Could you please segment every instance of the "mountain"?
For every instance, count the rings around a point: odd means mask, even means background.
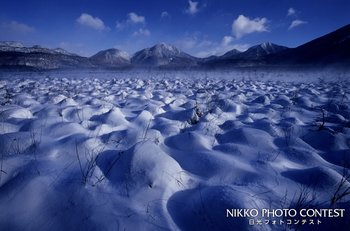
[[[92,64],[93,64],[99,67],[112,68],[127,67],[131,65],[131,59],[129,54],[125,52],[118,49],[108,49],[99,52],[89,58]]]
[[[246,51],[239,54],[227,55],[226,57],[222,56],[204,63],[207,67],[226,67],[249,66],[318,66],[333,65],[350,66],[350,24],[339,29],[299,46],[295,48],[288,48],[271,43],[264,43],[250,48]]]
[[[333,64],[350,65],[350,24],[335,31],[313,40],[293,49],[290,49],[280,53],[277,55],[269,57],[269,63],[275,65],[287,64],[292,65],[324,65]]]
[[[288,49],[287,47],[282,46],[278,45],[268,42],[258,45],[254,46],[243,52],[239,54],[239,58],[257,60],[272,54],[275,54]]]
[[[198,59],[188,54],[181,51],[174,46],[163,43],[159,43],[152,47],[144,49],[139,51],[134,54],[131,60],[132,64],[139,66],[174,67],[183,67],[196,66]]]
[[[202,66],[208,66],[208,64],[211,64],[221,62],[217,60],[223,60],[230,59],[235,57],[239,54],[241,53],[241,52],[235,49],[233,49],[220,56],[214,55],[213,55],[200,59],[199,64]]]
[[[173,46],[164,43],[156,44],[155,46],[141,50],[135,53],[132,58],[126,53],[117,49],[110,49],[101,51],[89,58],[76,55],[60,48],[53,49],[45,48],[40,46],[26,47],[22,44],[18,42],[0,42],[0,68],[24,68],[47,69],[72,68],[120,68],[132,66],[140,67],[185,68],[191,67],[206,68],[224,68],[247,67],[288,67],[338,65],[350,67],[350,24],[335,31],[313,40],[295,48],[289,48],[271,43],[269,42],[254,46],[243,52],[240,52],[234,49],[221,56],[212,56],[205,58],[196,58],[180,50]]]
[[[219,56],[215,55],[211,55],[207,57],[205,57],[200,59],[200,63],[202,64],[206,62],[210,62],[210,61],[218,59]]]
[[[0,42],[0,67],[4,68],[23,68],[46,69],[71,68],[89,68],[93,66],[88,59],[66,51],[60,48],[52,49],[44,48],[38,45],[31,47],[24,47],[21,43],[13,42]]]
[[[21,48],[19,47],[24,47],[24,45],[22,43],[14,41],[0,41],[0,51],[2,48],[11,47],[16,47]]]
[[[0,42],[0,52],[9,52],[28,53],[36,53],[55,54],[61,54],[73,56],[78,56],[65,50],[61,48],[51,49],[42,47],[38,45],[36,45],[32,47],[25,47],[22,43],[9,41],[11,42]]]
[[[234,49],[228,52],[223,55],[213,59],[205,61],[202,65],[208,67],[239,67],[260,66],[265,65],[267,57],[271,55],[277,54],[285,50],[289,49],[289,48],[268,42],[251,47],[247,50],[243,52]]]
[[[227,52],[221,56],[220,55],[220,59],[223,59],[235,57],[237,55],[241,53],[242,52],[237,50],[237,49],[233,49]]]

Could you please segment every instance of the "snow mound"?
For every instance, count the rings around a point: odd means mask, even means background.
[[[17,106],[13,107],[9,107],[5,108],[6,109],[1,112],[1,118],[5,119],[6,120],[11,118],[18,119],[29,119],[33,117],[33,116],[30,110]]]
[[[247,224],[247,218],[235,218],[233,219],[226,217],[226,209],[232,209],[255,208],[259,203],[256,199],[255,202],[247,200],[249,199],[244,191],[240,191],[230,186],[204,186],[193,189],[179,192],[170,198],[167,207],[175,222],[181,230],[228,230],[233,228],[240,230],[252,230]]]
[[[207,72],[177,71],[171,72],[138,70],[133,72],[119,71],[88,71],[37,72],[1,72],[0,87],[0,208],[6,208],[6,212],[0,212],[0,230],[76,230],[133,230],[269,230],[300,229],[294,226],[249,225],[249,218],[228,217],[227,210],[236,209],[290,208],[302,202],[301,207],[314,208],[349,208],[350,195],[340,193],[349,191],[350,183],[343,180],[349,176],[350,156],[350,85],[348,75],[342,72],[338,79],[335,73],[277,72],[250,73],[245,70],[221,72]],[[142,52],[139,61],[167,63],[174,54],[186,55],[170,46],[162,44]],[[347,212],[344,219],[325,219],[321,225],[316,227],[321,230],[342,230],[350,217]],[[106,62],[126,57],[122,54],[111,54],[104,57]],[[319,81],[318,76],[329,76],[328,80]],[[265,44],[260,50],[268,49],[271,44]],[[14,44],[14,49],[23,49]],[[171,63],[176,64],[176,57]],[[38,47],[32,49],[43,50]]]
[[[211,138],[197,133],[195,132],[185,132],[187,133],[182,133],[178,135],[170,137],[165,141],[168,146],[174,148],[185,151],[189,151],[191,150],[195,151],[202,150],[210,150],[212,145],[211,142],[212,144]]]

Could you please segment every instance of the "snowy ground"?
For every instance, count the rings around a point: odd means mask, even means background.
[[[308,229],[326,230],[335,227],[345,230],[349,226],[350,192],[350,150],[350,82],[347,74],[317,73],[274,73],[254,71],[255,72],[197,73],[160,72],[112,73],[69,72],[59,73],[2,73],[0,81],[0,230],[263,230]],[[226,217],[228,209],[288,208],[346,208],[345,217],[321,219],[321,225],[249,225],[249,218],[238,218]]]

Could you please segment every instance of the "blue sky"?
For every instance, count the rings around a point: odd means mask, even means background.
[[[269,41],[274,43],[291,47],[295,47],[338,28],[350,23],[350,0],[344,0],[248,0],[100,0],[62,0],[58,1],[38,0],[1,0],[0,15],[0,41],[19,41],[28,46],[39,44],[43,46],[53,48],[60,47],[87,57],[100,50],[114,47],[132,53],[160,42],[170,43],[190,54],[203,57],[214,54],[221,54],[234,48],[244,50],[250,46]]]

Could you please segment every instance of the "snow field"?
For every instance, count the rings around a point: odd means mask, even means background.
[[[341,194],[350,188],[350,182],[341,180],[349,176],[350,156],[350,81],[319,80],[313,75],[306,81],[294,81],[284,78],[224,78],[178,78],[170,74],[144,78],[79,78],[43,77],[39,79],[17,76],[0,80],[0,148],[1,152],[0,173],[0,209],[0,230],[236,230],[284,230],[284,226],[249,226],[247,218],[230,219],[226,217],[226,208],[292,208],[298,206],[349,208],[350,196]],[[322,228],[343,227],[343,220],[327,220]]]

